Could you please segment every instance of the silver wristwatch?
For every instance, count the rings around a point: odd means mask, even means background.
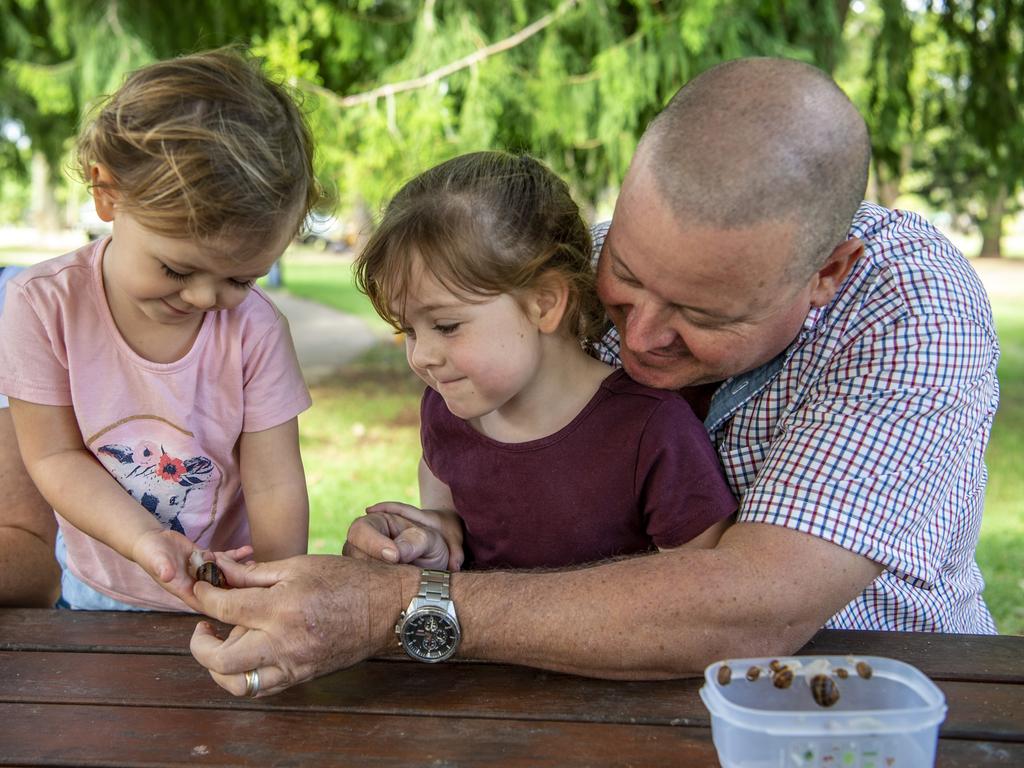
[[[428,663],[434,663],[446,660],[456,652],[461,638],[461,631],[453,602],[450,597],[450,574],[445,571],[423,569],[421,573],[420,589],[407,608],[399,617],[395,630],[401,646],[411,658]]]

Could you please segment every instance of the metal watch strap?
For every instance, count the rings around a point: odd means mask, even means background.
[[[446,571],[423,569],[420,576],[420,589],[417,597],[426,599],[447,601],[450,600],[450,573]]]

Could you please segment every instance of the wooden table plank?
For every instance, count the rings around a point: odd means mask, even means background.
[[[1024,766],[1024,745],[953,740],[949,739],[940,739],[937,751],[936,768],[988,768],[992,766]]]
[[[188,644],[195,624],[201,617],[191,614],[60,611],[49,609],[5,609],[0,612],[0,650],[69,650],[123,652],[142,651],[175,655],[189,655]],[[935,680],[989,681],[1024,683],[1024,639],[1015,636],[961,635],[837,630],[822,630],[799,652],[804,655],[876,655],[897,658],[912,664]]]
[[[912,664],[934,680],[990,681],[1024,683],[1024,639],[1018,636],[982,635],[956,635],[919,633],[838,630],[821,630],[798,653],[805,655],[872,655],[890,657]]]
[[[72,611],[48,609],[2,609],[0,613],[0,650],[63,651],[144,652],[177,655],[189,655],[189,640],[197,622],[203,618],[197,615],[151,612]]]
[[[213,710],[198,716],[193,709],[0,704],[0,764],[35,765],[67,764],[116,766],[235,765],[283,765],[464,766],[543,767],[619,765],[651,766],[656,765],[718,766],[709,732],[703,729],[452,718],[439,720],[417,717],[323,713],[312,716],[291,712],[243,710]]]
[[[204,669],[193,660],[159,655],[27,652],[0,652],[0,701],[31,703],[57,702],[141,706],[185,706],[211,708],[400,714],[414,716],[449,716],[635,724],[709,726],[709,716],[697,693],[700,679],[651,682],[604,681],[501,665],[423,665],[407,660],[399,671],[396,663],[369,661],[289,689],[279,695],[254,700],[233,697],[215,684]]]
[[[444,719],[326,713],[311,717],[289,712],[241,711],[213,711],[197,717],[194,710],[173,708],[83,707],[60,705],[16,705],[0,703],[0,765],[44,766],[48,765],[157,766],[265,766],[402,765],[536,767],[685,765],[694,768],[719,766],[709,732],[696,728],[486,720]],[[938,768],[1024,765],[1024,745],[941,739],[938,746]],[[46,736],[40,738],[43,723]]]
[[[698,695],[700,679],[648,682],[602,681],[502,665],[420,665],[410,661],[400,673],[388,662],[367,662],[293,688],[277,696],[254,700],[234,698],[214,684],[204,669],[191,660],[162,655],[20,652],[0,652],[0,701],[30,703],[54,702],[143,706],[163,705],[207,709],[243,709],[446,717],[487,718],[710,727],[710,717]],[[950,710],[941,731],[943,736],[984,741],[1024,741],[1024,685],[940,682]]]

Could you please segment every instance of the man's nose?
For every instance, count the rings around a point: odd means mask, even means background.
[[[631,305],[625,312],[625,328],[621,336],[623,342],[630,351],[642,353],[665,348],[671,346],[678,335],[670,328],[668,308],[657,307],[647,302]]]

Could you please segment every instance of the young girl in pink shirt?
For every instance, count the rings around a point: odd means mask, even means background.
[[[101,218],[112,223],[112,236],[24,271],[9,283],[0,330],[0,391],[8,395],[21,453],[34,482],[56,511],[60,528],[56,554],[63,565],[62,604],[84,609],[197,610],[188,561],[195,551],[211,550],[269,561],[306,552],[308,531],[308,502],[297,437],[297,415],[310,405],[285,319],[254,283],[282,254],[319,192],[312,168],[312,143],[304,118],[285,91],[262,75],[258,63],[228,49],[153,64],[132,74],[78,138],[78,160]]]

